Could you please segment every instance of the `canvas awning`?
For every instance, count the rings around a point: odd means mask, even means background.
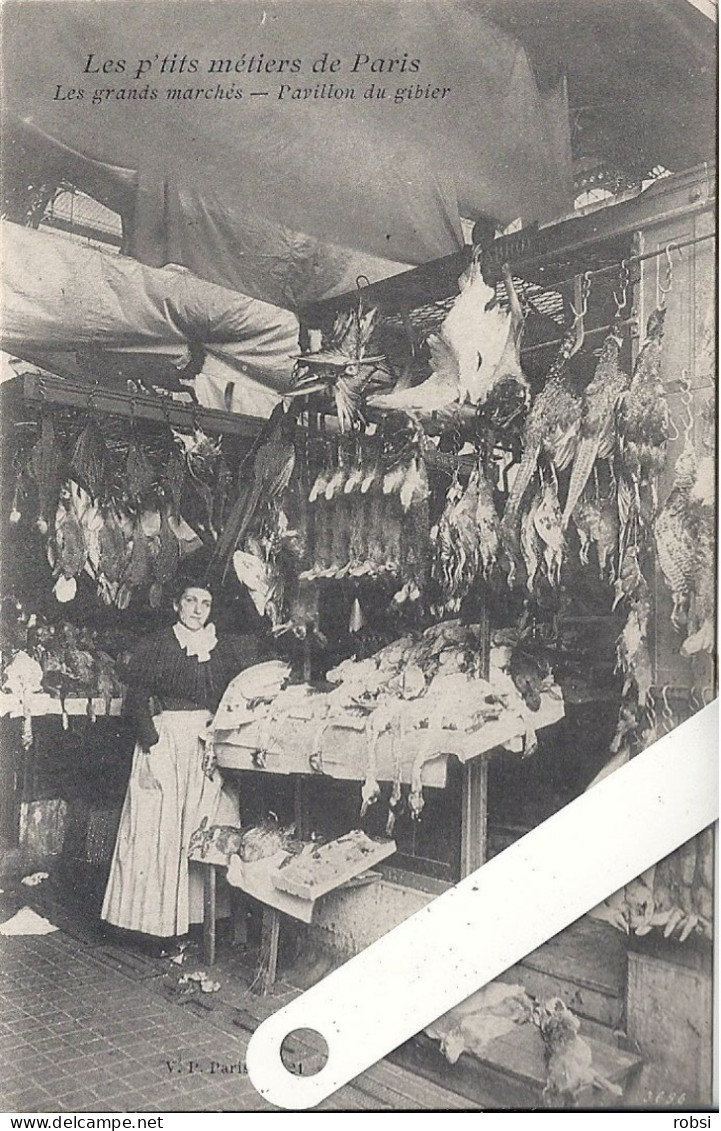
[[[63,237],[4,222],[1,234],[4,258],[1,349],[21,357],[54,356],[86,350],[163,352],[182,366],[187,362],[187,346],[194,343],[211,352],[200,381],[199,400],[209,406],[259,416],[268,416],[279,393],[286,391],[298,349],[298,322],[294,313],[204,281],[182,267],[149,268],[133,259],[82,246]]]
[[[163,4],[123,2],[121,20],[116,3],[10,3],[4,6],[4,102],[11,120],[3,169],[29,171],[35,183],[61,176],[123,213],[127,252],[150,266],[179,262],[204,279],[289,308],[349,290],[360,273],[374,280],[452,252],[462,245],[460,216],[531,222],[555,218],[569,209],[571,185],[568,113],[563,80],[540,90],[524,48],[469,0],[370,1],[352,5],[325,0]],[[331,80],[353,97],[323,98],[321,88]],[[313,71],[323,57],[342,60],[338,72]],[[311,92],[300,100],[279,95],[281,84]],[[291,71],[262,71],[268,60],[288,60]],[[218,60],[233,63],[231,72],[211,67]],[[136,79],[141,59],[152,64]],[[224,97],[234,85],[243,97]],[[385,99],[365,94],[385,88]],[[203,90],[188,100],[183,91]],[[425,92],[448,90],[436,99]]]

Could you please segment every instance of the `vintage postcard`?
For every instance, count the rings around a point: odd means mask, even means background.
[[[166,1114],[280,1111],[672,1112],[681,1119],[716,1111],[714,1009],[717,634],[716,1],[707,0],[8,0],[0,7],[2,108],[0,814],[3,1112],[103,1119],[131,1113],[139,1126],[163,1128]],[[292,1017],[276,1069],[297,1085],[297,1101],[266,1081],[262,1034]]]

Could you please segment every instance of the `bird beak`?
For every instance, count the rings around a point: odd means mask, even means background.
[[[329,383],[322,381],[313,381],[288,391],[284,395],[284,399],[292,399],[306,396],[314,392],[322,391],[327,389]]]

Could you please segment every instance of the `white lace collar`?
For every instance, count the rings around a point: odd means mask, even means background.
[[[173,631],[179,644],[189,658],[196,657],[199,663],[208,662],[211,654],[217,643],[217,638],[215,626],[212,622],[207,624],[204,628],[194,631],[188,628],[179,622],[173,626]]]

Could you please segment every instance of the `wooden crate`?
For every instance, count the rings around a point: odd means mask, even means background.
[[[653,944],[628,951],[627,1034],[637,1044],[645,1064],[635,1101],[643,1107],[674,1108],[695,1110],[712,1103],[712,1048],[713,992],[710,948],[691,940],[681,943],[670,940],[657,940]]]

